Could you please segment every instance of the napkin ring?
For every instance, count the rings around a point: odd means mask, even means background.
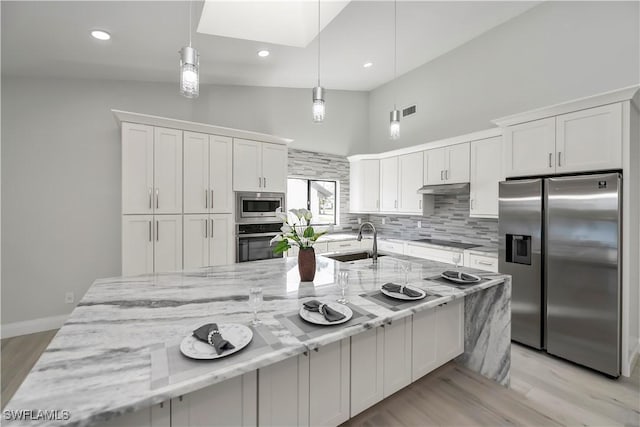
[[[218,334],[219,334],[219,330],[217,329],[213,330],[211,330],[208,335],[207,340],[209,344],[213,346],[214,345],[213,340],[213,335],[217,333]]]

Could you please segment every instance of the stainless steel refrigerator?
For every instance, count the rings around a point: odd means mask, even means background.
[[[499,185],[499,272],[512,275],[512,340],[547,352],[615,377],[620,376],[621,238],[621,195],[622,177],[618,172],[588,175],[505,181]]]

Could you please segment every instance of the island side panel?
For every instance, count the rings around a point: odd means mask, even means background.
[[[492,287],[465,297],[465,352],[454,360],[460,364],[506,387],[510,384],[511,345],[511,279],[509,276],[502,285]]]

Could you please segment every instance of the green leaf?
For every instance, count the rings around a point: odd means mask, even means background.
[[[304,231],[303,237],[308,238],[312,238],[314,235],[314,231],[313,227],[309,226]]]
[[[278,243],[273,250],[274,254],[279,254],[284,252],[291,248],[287,240],[283,240],[279,242]]]
[[[315,233],[311,238],[311,240],[315,242],[318,238],[328,233],[326,232],[328,231],[322,231],[324,232]]]

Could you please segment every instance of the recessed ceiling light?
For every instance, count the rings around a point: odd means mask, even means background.
[[[267,50],[262,50],[258,51],[258,56],[261,57],[266,57],[270,55],[270,52]]]
[[[373,64],[372,62],[367,62],[363,64],[363,67],[366,68],[370,68]]]
[[[108,32],[101,30],[92,30],[90,35],[96,39],[104,41],[108,40],[112,37],[111,36]]]

